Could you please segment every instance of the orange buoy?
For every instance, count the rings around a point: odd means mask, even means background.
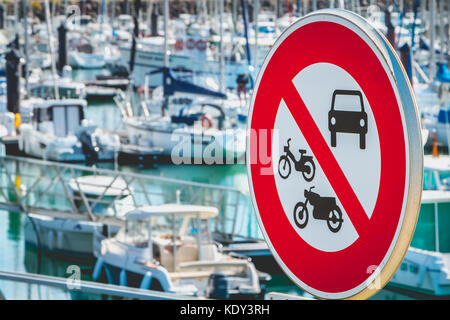
[[[437,139],[437,134],[435,131],[433,134],[433,138],[432,153],[433,157],[438,157]]]

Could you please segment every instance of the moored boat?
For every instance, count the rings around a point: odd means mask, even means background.
[[[33,122],[29,123],[24,123],[20,126],[21,136],[19,143],[19,149],[26,154],[30,156],[56,161],[73,162],[96,161],[113,161],[120,146],[120,142],[117,135],[108,133],[90,124],[84,117],[84,109],[87,101],[78,99],[52,100],[50,99],[34,104]]]
[[[265,283],[271,278],[266,274],[260,274],[250,260],[231,257],[219,251],[219,247],[212,240],[210,230],[210,221],[218,216],[218,209],[211,207],[174,204],[142,207],[125,214],[126,224],[114,238],[99,238],[95,246],[97,261],[93,274],[95,280],[102,278],[109,283],[138,287],[145,289],[151,289],[209,298],[258,298],[264,295]]]

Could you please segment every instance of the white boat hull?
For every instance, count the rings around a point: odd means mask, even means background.
[[[135,86],[141,86],[145,84],[145,78],[148,73],[163,67],[164,58],[162,52],[153,51],[142,49],[136,49],[135,62],[133,73],[133,82]],[[172,54],[169,58],[169,68],[191,70],[193,74],[203,76],[211,76],[218,80],[220,76],[219,71],[219,63],[215,61],[193,59],[187,56]],[[225,70],[226,87],[231,88],[236,88],[236,80],[238,75],[244,73],[248,73],[248,71],[245,63],[227,63]],[[130,60],[130,46],[121,46],[120,51],[123,64],[128,65]],[[149,86],[153,87],[162,86],[162,74],[154,74],[149,77]]]
[[[105,59],[103,55],[97,54],[88,54],[75,51],[69,53],[69,62],[70,66],[74,68],[89,69],[100,69],[104,67],[105,65]]]
[[[423,295],[433,297],[450,297],[450,254],[422,250],[410,247],[401,265],[388,284],[388,288],[396,288],[417,295]]]
[[[130,143],[148,148],[162,148],[164,156],[171,156],[174,163],[190,161],[191,159],[203,161],[210,164],[221,164],[234,163],[243,159],[245,152],[245,130],[230,131],[230,134],[221,134],[213,135],[209,134],[207,130],[195,129],[194,128],[177,130],[151,129],[140,125],[135,120],[125,119],[124,122]]]
[[[33,224],[30,219],[26,219],[24,228],[25,240],[28,246],[36,247],[40,246],[41,249],[52,254],[64,257],[75,257],[83,259],[90,259],[94,258],[94,232],[96,229],[101,230],[103,224],[85,220],[69,219],[60,219],[38,214],[29,214],[29,217],[33,220]],[[110,227],[110,232],[115,233],[118,231],[118,227]],[[36,235],[36,230],[39,237],[39,244]]]
[[[29,128],[24,127],[19,144],[19,149],[24,153],[29,156],[47,160],[63,162],[84,162],[88,159],[81,149],[81,145],[75,136],[60,137],[56,137],[52,135]],[[113,146],[110,148],[104,148],[97,153],[98,161],[110,161],[114,160],[116,150],[119,146]]]

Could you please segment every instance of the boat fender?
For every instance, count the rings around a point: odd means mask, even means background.
[[[123,269],[120,271],[119,278],[119,285],[123,286],[127,286],[127,274],[125,269]]]
[[[103,260],[102,258],[98,258],[93,271],[92,276],[93,280],[96,281],[100,278],[101,273],[103,266]]]
[[[203,115],[200,120],[201,120],[202,127],[207,128],[211,128],[213,125],[213,120],[211,116],[207,115]]]
[[[152,280],[152,273],[149,271],[147,271],[142,280],[140,286],[141,289],[150,289],[151,282]]]

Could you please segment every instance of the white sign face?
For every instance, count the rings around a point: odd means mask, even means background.
[[[289,277],[303,289],[321,298],[359,298],[371,296],[387,282],[401,262],[412,236],[420,205],[423,154],[418,114],[411,89],[398,60],[384,40],[366,21],[352,13],[340,10],[317,11],[297,21],[282,34],[268,53],[255,84],[248,118],[247,165],[251,195],[261,229],[276,260]],[[262,143],[269,152],[268,159],[258,159]],[[339,270],[339,274],[330,272],[330,268]],[[271,129],[272,135],[261,134]]]
[[[373,212],[378,195],[380,176],[380,147],[377,129],[370,106],[362,90],[354,79],[343,69],[335,65],[327,63],[316,63],[302,70],[293,80],[293,84],[307,107],[322,136],[338,162],[369,219]],[[342,250],[350,245],[358,238],[358,234],[333,189],[332,184],[325,175],[322,168],[315,158],[311,148],[302,133],[285,102],[282,99],[277,114],[274,127],[279,134],[280,145],[272,144],[273,148],[279,147],[272,154],[287,155],[291,165],[291,174],[284,179],[281,175],[283,171],[278,164],[273,166],[276,184],[279,196],[285,212],[292,225],[302,238],[309,244],[319,250],[331,252]],[[312,218],[308,219],[307,226],[299,228],[295,222],[292,210],[300,199],[304,198],[304,190],[309,191],[311,187],[313,192],[325,198],[335,198],[337,206],[342,213],[342,226],[338,232],[330,232],[326,222]],[[358,95],[335,95],[335,108],[343,111],[358,112],[367,112],[367,124],[366,145],[365,149],[361,149],[359,143],[360,136],[356,134],[337,133],[336,140],[336,147],[331,146],[328,114],[331,108],[331,102],[336,88],[361,92],[363,99],[363,109]],[[308,165],[313,161],[315,168],[315,173],[312,181],[308,182],[303,176],[303,171],[295,171],[295,163],[301,163],[305,157],[313,156]],[[276,163],[285,166],[284,159],[280,158]],[[290,138],[289,152],[284,150]],[[299,151],[301,149],[306,151],[302,156]],[[321,233],[321,237],[316,236]]]

